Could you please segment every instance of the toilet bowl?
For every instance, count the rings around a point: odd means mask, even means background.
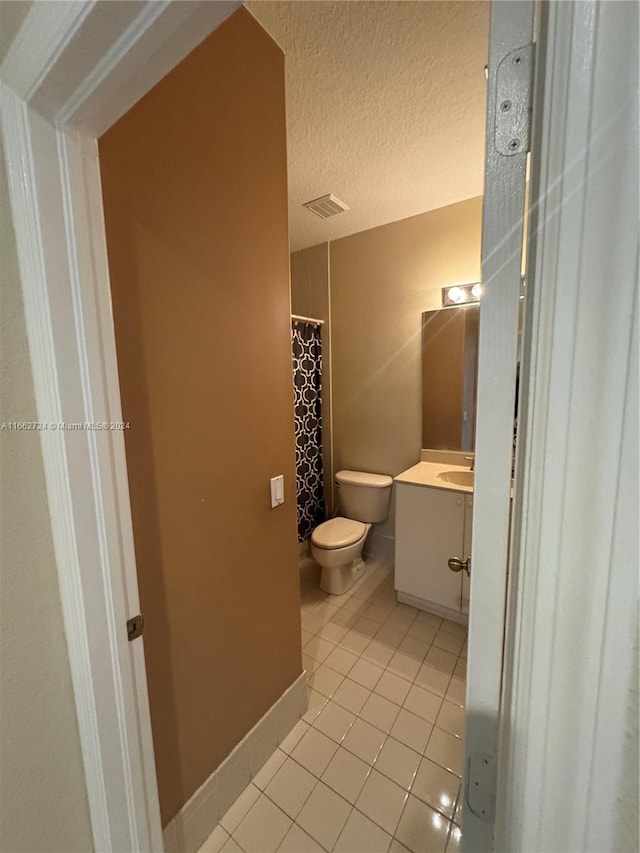
[[[365,564],[361,554],[367,537],[373,523],[387,519],[392,482],[392,478],[384,475],[344,470],[335,474],[335,483],[339,490],[339,498],[344,514],[322,523],[313,532],[311,538],[311,554],[322,569],[319,588],[330,594],[339,595],[348,591],[365,571]]]
[[[322,568],[320,587],[325,592],[336,595],[342,594],[352,587],[365,570],[365,564],[362,558],[362,550],[371,525],[342,517],[336,517],[320,525],[313,531],[311,539],[311,552],[313,557]]]

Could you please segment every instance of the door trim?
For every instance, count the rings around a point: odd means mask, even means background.
[[[48,427],[40,431],[50,516],[95,851],[162,851],[162,837],[142,638],[128,643],[125,621],[139,611],[139,604],[123,433],[119,430],[62,430],[59,424],[118,423],[122,420],[102,207],[97,137],[241,4],[234,2],[146,2],[127,4],[79,1],[66,3],[33,4],[0,68],[2,128],[38,419]],[[100,20],[109,9],[109,28]]]
[[[522,132],[518,132],[519,150],[507,154],[499,152],[495,130],[499,113],[496,90],[500,69],[532,68],[532,52],[527,50],[533,41],[534,0],[506,0],[492,4],[490,32],[482,251],[482,287],[478,357],[478,380],[474,468],[475,472],[471,562],[463,790],[463,848],[478,853],[492,850],[496,796],[496,773],[483,772],[481,782],[471,768],[496,768],[499,737],[507,576],[510,533],[514,413],[526,184],[527,149]]]
[[[589,853],[637,848],[638,462],[638,4],[584,0],[578,3],[552,3],[543,8],[546,43],[532,162],[527,318],[522,376],[523,388],[508,626],[505,645],[505,686],[502,718],[496,850],[579,850]],[[620,819],[625,795],[630,826]]]

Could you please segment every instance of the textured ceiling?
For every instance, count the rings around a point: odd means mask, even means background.
[[[484,73],[488,50],[489,2],[420,0],[361,2],[352,0],[312,2],[247,1],[247,8],[283,49],[286,54],[290,222],[292,251],[331,240],[482,194],[486,80]],[[331,192],[352,209],[324,221],[302,207],[303,202]]]

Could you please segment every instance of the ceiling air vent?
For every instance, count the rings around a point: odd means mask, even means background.
[[[348,206],[330,193],[319,198],[310,201],[303,204],[306,208],[317,215],[322,218],[328,218],[344,211],[349,210]]]

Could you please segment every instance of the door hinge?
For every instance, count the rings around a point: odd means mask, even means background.
[[[508,53],[501,61],[497,69],[495,81],[496,91],[494,130],[494,143],[496,151],[503,156],[512,156],[528,152],[530,148],[532,113],[533,75],[535,57],[535,45],[530,43]]]
[[[468,763],[465,781],[465,797],[467,805],[471,812],[486,822],[493,823],[495,812],[496,782],[496,756],[489,753],[477,753],[468,757]]]
[[[143,635],[144,629],[144,618],[141,613],[127,620],[127,630],[128,640],[131,641]]]

